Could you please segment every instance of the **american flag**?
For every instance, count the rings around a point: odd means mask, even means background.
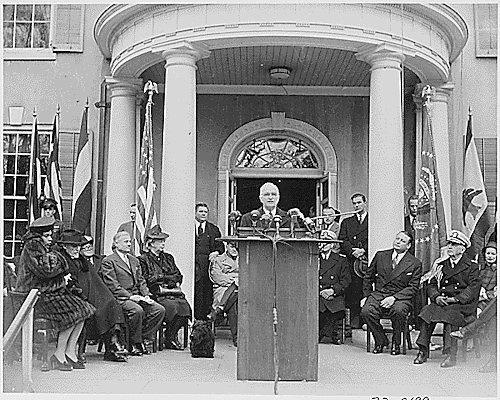
[[[56,207],[59,214],[59,219],[63,220],[62,213],[62,191],[61,176],[59,162],[59,126],[60,116],[59,105],[56,114],[54,118],[48,162],[47,169],[47,175],[44,187],[44,197],[54,199],[57,203]]]
[[[42,191],[41,184],[41,166],[39,140],[36,110],[34,110],[33,117],[33,122],[31,144],[30,167],[28,184],[26,193],[28,201],[28,226],[36,219],[40,217],[40,211],[39,202]]]
[[[424,274],[430,270],[433,263],[441,254],[441,248],[445,246],[446,242],[446,227],[443,203],[441,193],[437,169],[437,162],[433,144],[431,115],[429,111],[430,103],[429,97],[424,104],[424,116],[426,120],[423,126],[421,162],[421,168],[419,181],[418,204],[417,220],[415,228],[415,256],[422,261],[422,269]]]
[[[148,92],[148,100],[146,106],[144,129],[142,141],[139,168],[140,168],[139,179],[139,183],[137,193],[137,210],[136,221],[137,233],[135,236],[136,243],[135,250],[143,251],[144,236],[146,231],[157,224],[157,219],[154,201],[154,193],[156,186],[154,179],[153,166],[153,150],[152,127],[152,100],[153,92],[157,92],[157,84],[150,81],[145,84],[144,92]]]

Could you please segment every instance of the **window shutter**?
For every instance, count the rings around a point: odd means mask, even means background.
[[[58,4],[54,5],[53,24],[52,47],[54,52],[83,52],[84,18],[84,4]]]
[[[474,7],[475,27],[476,57],[496,57],[498,53],[497,43],[498,37],[498,4],[476,4]]]

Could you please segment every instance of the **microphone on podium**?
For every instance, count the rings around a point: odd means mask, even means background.
[[[242,214],[238,210],[234,210],[229,213],[228,218],[230,222],[232,230],[232,234],[233,236],[237,235],[237,231],[236,226],[237,222],[241,219]]]
[[[271,216],[268,214],[265,213],[260,216],[260,221],[262,221],[265,230],[268,229],[271,222]]]
[[[293,239],[295,236],[295,228],[298,224],[299,217],[302,220],[304,220],[304,216],[302,212],[301,212],[299,208],[292,208],[288,211],[288,215],[289,215],[291,219],[290,228],[290,235]]]
[[[282,217],[280,215],[276,214],[272,219],[275,224],[276,228],[276,236],[279,236],[279,231],[280,225],[282,221]]]
[[[256,225],[261,215],[260,211],[258,210],[252,210],[250,213],[250,218],[252,223],[253,233],[255,236],[256,232]]]

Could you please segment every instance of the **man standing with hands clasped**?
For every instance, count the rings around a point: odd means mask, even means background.
[[[391,319],[393,329],[391,355],[400,355],[401,335],[404,328],[404,321],[410,310],[413,296],[418,291],[422,268],[422,262],[409,253],[412,243],[412,238],[409,232],[401,231],[396,235],[392,249],[378,251],[375,255],[366,272],[363,282],[363,289],[364,297],[361,301],[362,310],[361,315],[373,333],[375,343],[374,354],[382,353],[384,347],[389,345],[388,339],[383,330],[380,319],[384,313]]]

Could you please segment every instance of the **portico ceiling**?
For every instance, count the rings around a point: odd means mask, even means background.
[[[284,46],[249,46],[225,48],[212,50],[209,57],[198,61],[197,66],[196,78],[197,84],[206,85],[270,85],[280,83],[270,78],[269,70],[273,67],[285,67],[291,70],[290,77],[281,83],[290,86],[360,87],[368,87],[370,79],[370,67],[367,63],[357,60],[354,52],[346,50],[314,47]],[[145,81],[151,80],[160,84],[165,82],[164,61],[149,67],[141,76]],[[419,81],[416,75],[405,67],[405,86],[410,86]]]

